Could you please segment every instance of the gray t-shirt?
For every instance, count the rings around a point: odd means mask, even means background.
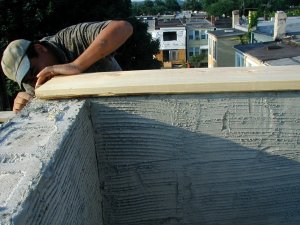
[[[52,36],[46,37],[40,40],[49,44],[54,48],[57,55],[60,59],[62,63],[68,63],[73,61],[86,50],[89,46],[95,39],[98,34],[108,25],[110,21],[104,21],[102,22],[90,22],[82,23],[68,27],[60,31]],[[121,68],[115,59],[112,55],[108,55],[98,61],[85,71],[83,72],[95,72],[116,71],[120,71]]]
[[[110,21],[105,21],[101,22],[90,22],[82,23],[68,27],[60,31],[52,36],[45,37],[39,41],[48,43],[52,48],[55,54],[58,58],[61,63],[69,63],[73,61],[86,50],[100,32],[108,25]],[[108,55],[95,63],[86,70],[85,73],[92,72],[119,71],[122,70],[118,63],[112,55]],[[27,84],[22,84],[27,93],[34,96],[34,88]]]

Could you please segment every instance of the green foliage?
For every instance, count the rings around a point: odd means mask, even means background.
[[[0,47],[2,52],[9,42],[16,39],[23,38],[31,40],[37,40],[45,36],[51,35],[55,33],[59,30],[66,27],[80,22],[95,21],[99,21],[111,19],[128,19],[131,15],[131,0],[76,0],[0,0]],[[152,40],[143,23],[130,19],[134,27],[134,33],[124,46],[116,51],[116,57],[119,61],[121,66],[124,70],[160,68],[160,64],[153,57],[159,50],[159,43]],[[18,85],[14,82],[7,79],[6,86],[9,97],[14,97],[16,92],[20,91]],[[157,5],[163,6],[160,0],[156,0]]]
[[[172,12],[180,11],[181,9],[180,5],[178,4],[177,0],[165,0],[165,4],[167,9],[168,10]]]
[[[221,16],[224,14],[225,16],[229,16],[231,15],[233,10],[237,9],[237,2],[232,0],[216,0],[218,1],[214,1],[211,3],[206,2],[205,7],[206,5],[205,10],[211,15],[217,16]]]
[[[184,9],[187,10],[197,11],[202,10],[203,7],[202,6],[201,0],[185,0],[183,6]]]
[[[241,44],[247,44],[251,43],[251,32],[248,32],[246,33],[242,36],[240,36],[240,40]]]
[[[122,66],[123,70],[132,70],[153,69],[157,69],[161,68],[161,64],[158,60],[154,59],[154,55],[156,55],[159,51],[159,41],[153,40],[151,35],[147,31],[147,24],[140,21],[133,17],[129,19],[130,22],[133,26],[134,30],[134,34],[119,50],[115,56],[117,60]]]
[[[300,9],[295,9],[287,11],[287,16],[300,16]]]
[[[202,5],[205,11],[207,11],[210,15],[219,16],[225,14],[226,16],[230,16],[233,9],[234,10],[239,9],[243,15],[248,15],[248,10],[253,10],[258,12],[258,16],[268,15],[270,12],[274,12],[280,10],[288,11],[289,7],[290,6],[295,5],[293,6],[299,5],[299,0],[239,0],[235,1],[231,0],[201,0]]]
[[[176,0],[154,0],[156,1],[148,0],[143,1],[145,2],[139,3],[133,3],[132,8],[132,14],[133,16],[148,15],[154,15],[161,14],[172,13],[176,11],[180,11],[182,9]]]
[[[258,20],[258,13],[255,11],[250,11],[249,14],[249,19],[248,30],[250,31],[254,30],[252,29],[257,26]]]
[[[208,55],[204,54],[200,53],[202,54],[192,56],[190,60],[190,63],[193,67],[198,68],[200,67],[202,62],[207,61],[207,56]]]

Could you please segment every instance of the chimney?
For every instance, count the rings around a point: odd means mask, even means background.
[[[211,16],[211,22],[214,26],[216,22],[216,20],[215,16]]]
[[[286,22],[287,16],[285,12],[281,11],[277,11],[275,15],[274,30],[274,40],[282,39],[285,36],[286,32]]]
[[[235,25],[238,24],[239,24],[239,10],[236,10],[232,11],[232,28],[235,28]]]

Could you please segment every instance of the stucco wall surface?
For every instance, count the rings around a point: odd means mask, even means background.
[[[103,201],[103,216],[104,224],[170,224],[175,225],[212,224],[262,224],[300,224],[300,136],[300,103],[299,92],[281,93],[247,93],[188,95],[101,98],[92,100],[92,119],[94,126],[100,178],[100,184]]]
[[[0,131],[0,224],[18,224],[22,225],[61,224],[101,224],[101,200],[95,153],[93,131],[89,115],[89,105],[84,101],[71,100],[67,101],[52,101],[47,102],[34,100],[22,113],[12,120],[2,125]]]
[[[243,224],[274,225],[278,224],[300,225],[300,152],[299,148],[300,118],[300,92],[258,93],[199,94],[191,95],[159,95],[120,97],[105,97],[82,100],[44,101],[35,100],[16,118],[1,126],[0,141],[0,224],[103,224],[107,225],[156,224],[188,225]]]

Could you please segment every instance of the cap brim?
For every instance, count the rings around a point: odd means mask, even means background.
[[[30,68],[30,62],[27,56],[25,55],[21,61],[17,70],[16,79],[16,80],[20,87],[21,87],[21,85],[22,81],[28,72]]]

